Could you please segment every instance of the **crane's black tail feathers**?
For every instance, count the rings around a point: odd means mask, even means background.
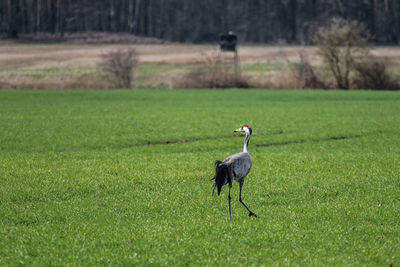
[[[212,195],[214,195],[214,191],[217,186],[218,194],[219,196],[221,191],[223,185],[224,185],[230,181],[230,172],[229,165],[218,160],[216,161],[215,162],[215,173],[214,177],[210,180],[215,180],[215,182],[213,186],[213,190]]]

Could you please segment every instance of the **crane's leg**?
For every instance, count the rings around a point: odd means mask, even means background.
[[[253,216],[257,217],[257,215],[251,211],[250,210],[245,204],[242,200],[241,197],[241,195],[243,183],[242,181],[240,184],[239,182],[240,189],[239,196],[239,200],[244,207],[249,211],[249,217]]]
[[[229,183],[228,190],[228,196],[229,210],[229,220],[231,220],[231,198],[230,193],[231,185],[233,184]]]
[[[216,183],[214,183],[212,193],[212,197],[214,194],[214,192],[216,187]]]

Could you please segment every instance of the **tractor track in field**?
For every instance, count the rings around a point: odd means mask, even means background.
[[[353,139],[361,138],[361,137],[377,135],[382,133],[384,132],[375,132],[373,133],[360,134],[348,135],[343,135],[333,136],[321,138],[313,138],[305,139],[291,140],[278,142],[259,144],[255,144],[256,147],[263,147],[282,146],[294,144],[300,144],[310,142],[318,142],[335,141]]]
[[[310,142],[338,141],[340,140],[355,139],[367,136],[382,134],[384,132],[376,132],[372,133],[359,134],[347,135],[341,135],[319,138],[308,138],[293,140],[275,142],[258,144],[254,144],[254,146],[259,147],[283,146],[285,145],[298,144]],[[206,137],[204,137],[175,140],[159,141],[149,142],[131,145],[130,147],[138,147],[160,145],[170,145],[182,143],[187,143],[203,141],[212,140],[217,140],[231,138],[243,138],[243,135],[235,135],[233,136]],[[283,130],[278,132],[266,133],[255,133],[252,135],[253,137],[260,136],[264,136],[277,135],[284,134]]]
[[[243,138],[243,135],[232,135],[234,136],[229,136],[209,137],[205,137],[193,138],[176,140],[158,141],[149,142],[132,145],[131,147],[154,146],[152,145],[168,145],[182,143],[188,143],[201,141],[212,140],[216,140],[230,138]],[[261,136],[276,135],[283,134],[283,130],[278,132],[266,133],[255,133],[251,136]]]

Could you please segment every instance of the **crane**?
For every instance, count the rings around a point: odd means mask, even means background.
[[[249,212],[249,217],[253,216],[257,217],[257,215],[250,210],[241,199],[241,194],[244,181],[250,170],[252,165],[252,161],[250,156],[248,152],[248,144],[252,133],[252,129],[249,126],[245,125],[240,128],[233,131],[236,132],[245,132],[246,134],[243,148],[243,152],[237,153],[225,158],[222,162],[218,160],[214,162],[215,170],[215,176],[210,180],[215,180],[213,187],[212,195],[214,195],[215,188],[217,187],[218,195],[220,195],[221,189],[224,185],[229,184],[228,191],[229,215],[229,219],[231,219],[231,201],[230,190],[232,186],[232,182],[235,181],[239,183],[239,201]]]

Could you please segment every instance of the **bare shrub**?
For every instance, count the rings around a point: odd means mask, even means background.
[[[133,80],[133,69],[138,63],[138,56],[137,52],[135,48],[128,48],[124,49],[120,48],[119,49],[113,50],[103,55],[99,64],[100,67],[113,84],[115,88],[131,88]]]
[[[113,85],[108,82],[108,80],[104,80],[102,73],[96,68],[77,69],[71,72],[64,69],[52,68],[47,68],[45,72],[33,70],[32,72],[23,72],[19,71],[13,72],[6,72],[0,73],[0,89],[7,88],[41,89],[51,90],[72,89],[107,89],[112,88]]]
[[[218,72],[213,72],[209,69],[205,68],[196,68],[191,70],[187,73],[179,80],[174,82],[174,88],[249,88],[250,86],[245,76],[241,75],[239,76],[233,73],[227,73],[223,70],[218,69]]]
[[[297,82],[293,76],[289,71],[280,71],[279,74],[273,75],[270,76],[257,78],[257,79],[252,81],[251,84],[253,88],[274,89],[288,89],[288,88],[292,89],[296,88],[297,84]]]
[[[366,62],[362,62],[355,64],[354,68],[356,72],[353,82],[354,88],[359,89],[364,89],[387,90],[399,90],[400,86],[399,82],[392,79],[387,72],[386,65],[384,61],[380,61],[375,58],[373,58]]]
[[[354,65],[369,54],[368,38],[369,34],[364,25],[363,25],[356,21],[349,21],[339,18],[333,18],[329,26],[320,28],[315,37],[315,40],[318,46],[318,53],[321,56],[336,80],[337,87],[341,89],[350,89],[350,81],[351,73],[354,69]]]
[[[299,58],[300,58],[299,62],[290,63],[290,69],[293,76],[296,82],[295,88],[306,89],[326,89],[327,87],[319,78],[316,73],[313,67],[310,63],[307,56],[303,53],[299,53]]]
[[[203,55],[202,62],[199,62],[199,66],[195,67],[185,74],[184,74],[182,78],[174,82],[174,88],[249,88],[250,86],[247,77],[243,76],[232,64],[225,63],[223,57],[219,54],[214,53],[210,55]]]

